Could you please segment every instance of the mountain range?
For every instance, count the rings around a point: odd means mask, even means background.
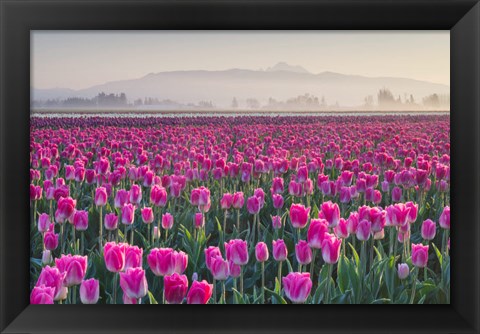
[[[406,78],[390,77],[371,77],[330,72],[312,73],[300,66],[294,66],[281,62],[264,70],[232,69],[212,71],[204,70],[191,70],[150,73],[140,78],[108,82],[83,89],[77,90],[66,88],[42,89],[32,88],[32,100],[63,99],[70,97],[92,98],[101,92],[118,94],[124,92],[130,101],[147,97],[172,100],[182,103],[196,103],[200,101],[211,101],[218,107],[229,107],[234,97],[241,103],[250,98],[256,98],[263,104],[270,98],[278,100],[283,100],[307,93],[320,97],[324,96],[328,104],[338,103],[343,106],[355,106],[362,105],[366,96],[371,95],[375,97],[380,88],[388,88],[396,97],[401,95],[402,101],[405,95],[413,95],[416,101],[420,101],[424,97],[433,93],[442,94],[449,94],[451,88],[447,85]]]

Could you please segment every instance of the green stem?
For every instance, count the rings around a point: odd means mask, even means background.
[[[283,261],[279,261],[278,264],[278,280],[281,287],[282,281],[281,282],[282,273],[282,267]]]
[[[102,243],[103,235],[103,216],[102,211],[103,207],[101,205],[99,208],[99,244],[99,252],[101,252],[103,247]]]
[[[310,267],[310,277],[312,281],[313,282],[314,282],[313,278],[314,274],[314,269],[315,259],[317,251],[317,250],[315,247],[312,252],[312,259]]]
[[[226,293],[225,284],[225,280],[220,281],[222,282],[222,294],[223,304],[226,304]]]
[[[240,275],[240,293],[242,296],[243,298],[244,284],[244,275],[243,270],[244,270],[243,266],[241,266]]]
[[[325,302],[326,304],[330,304],[330,293],[331,279],[333,267],[333,264],[327,264],[328,266],[328,273],[326,287]]]
[[[85,244],[85,240],[84,231],[81,231],[81,250],[80,254],[83,255],[84,255]]]
[[[72,224],[72,235],[73,249],[73,253],[75,254],[77,253],[76,246],[76,241],[75,228]]]
[[[213,304],[217,304],[217,300],[216,285],[217,285],[216,282],[217,284],[215,277],[213,280]]]
[[[241,210],[237,209],[237,220],[236,224],[237,228],[237,232],[240,232],[240,211]]]
[[[412,304],[414,303],[416,288],[416,283],[418,271],[418,268],[415,268],[413,272],[412,283],[412,291],[410,300],[410,304]]]
[[[266,303],[265,302],[265,279],[264,266],[264,261],[262,261],[261,264],[262,275],[262,279],[261,284],[262,290],[261,295],[262,293],[262,304]]]

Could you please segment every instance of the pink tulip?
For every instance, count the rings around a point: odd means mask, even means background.
[[[272,219],[272,225],[273,229],[279,229],[281,228],[283,224],[282,223],[281,217],[279,216],[273,216]]]
[[[114,204],[115,208],[121,208],[126,204],[128,203],[129,199],[129,192],[124,189],[119,189],[116,194],[114,200]]]
[[[247,209],[250,214],[254,214],[254,215],[259,213],[261,206],[260,200],[259,198],[255,196],[252,196],[247,199]]]
[[[306,265],[312,262],[312,251],[310,247],[306,241],[304,240],[300,240],[295,246],[295,253],[298,264],[299,263],[302,265]]]
[[[179,274],[183,274],[186,269],[188,265],[188,256],[185,252],[181,251],[177,252],[178,251],[174,251],[174,261],[175,263],[174,268],[174,272],[178,273]]]
[[[348,234],[356,234],[357,229],[359,221],[359,216],[358,212],[351,212],[348,219],[347,220],[347,228]]]
[[[51,251],[47,249],[42,252],[42,264],[45,265],[51,264],[52,260],[52,258]]]
[[[100,206],[105,206],[107,202],[108,197],[106,188],[104,187],[98,187],[95,192],[94,203],[97,207]]]
[[[372,231],[371,230],[371,222],[367,220],[363,220],[361,221],[360,221],[357,227],[357,231],[356,233],[357,239],[361,241],[365,241],[369,239]]]
[[[85,304],[95,304],[98,302],[100,289],[99,286],[99,281],[95,279],[91,279],[85,280],[81,282],[80,289],[80,298],[82,303]]]
[[[204,224],[205,226],[205,221],[204,216],[202,212],[196,212],[193,217],[194,227],[198,229],[203,228]]]
[[[282,196],[283,195],[277,194],[273,194],[272,197],[273,207],[276,209],[280,209],[282,208],[284,204],[284,200]]]
[[[42,270],[35,286],[38,287],[44,285],[55,289],[54,294],[54,300],[57,301],[62,299],[62,295],[64,291],[64,285],[63,285],[66,274],[65,272],[61,272],[57,267],[51,267],[47,265]]]
[[[165,230],[170,230],[173,226],[174,222],[174,218],[170,213],[166,213],[162,215],[162,228],[167,229]]]
[[[414,204],[413,202],[407,202],[406,204],[405,202],[405,206],[410,209],[408,215],[407,220],[409,223],[413,223],[417,220],[418,210],[418,204]]]
[[[370,220],[372,224],[371,225],[372,232],[375,233],[379,232],[384,228],[386,220],[386,215],[385,211],[378,207],[374,207],[370,209]]]
[[[48,214],[44,213],[42,213],[38,218],[38,231],[41,233],[48,231],[51,224],[50,219]]]
[[[134,220],[135,208],[135,206],[129,203],[129,204],[124,205],[121,210],[121,213],[122,223],[126,225],[132,225]]]
[[[151,187],[150,198],[151,203],[158,207],[165,207],[167,202],[168,196],[167,192],[165,188],[158,185],[155,185]]]
[[[63,283],[65,287],[71,287],[71,286],[80,284],[84,278],[86,273],[88,262],[87,256],[83,256],[67,254],[68,255],[63,255],[59,258],[55,259],[55,265],[62,273],[66,273],[65,279]]]
[[[215,280],[226,280],[229,276],[229,265],[227,260],[225,260],[220,256],[217,256],[210,258],[210,270]]]
[[[348,228],[347,224],[347,220],[343,219],[345,218],[340,218],[339,223],[334,229],[334,232],[337,237],[345,239],[346,238],[349,236]]]
[[[229,193],[225,193],[220,201],[221,208],[224,210],[229,210],[231,207],[233,203],[233,195]]]
[[[410,213],[411,208],[407,207],[406,205],[402,203],[397,203],[399,204],[391,205],[386,208],[386,225],[389,226],[401,226],[405,225],[408,221],[409,211]]]
[[[273,249],[273,256],[275,260],[280,262],[286,260],[288,253],[287,247],[282,239],[277,239],[279,240],[274,240],[272,241]]]
[[[55,234],[54,231],[54,226],[52,223],[49,227],[49,229],[44,235],[44,244],[46,249],[51,251],[56,249],[58,246],[58,240],[59,234]]]
[[[408,264],[404,263],[400,263],[398,264],[398,268],[397,270],[399,279],[403,280],[407,278],[409,275],[409,269]]]
[[[322,203],[322,204],[320,208],[321,210],[319,213],[319,218],[321,218],[325,219],[328,223],[328,227],[333,228],[338,225],[338,224],[340,217],[340,210],[338,204],[337,204],[330,201]]]
[[[134,204],[138,204],[141,202],[142,198],[142,191],[140,186],[136,184],[133,184],[129,192],[129,197],[130,203]]]
[[[240,267],[242,266],[238,265],[233,262],[229,260],[229,271],[230,277],[235,278],[236,278],[240,277],[242,268]]]
[[[141,268],[129,268],[124,272],[120,272],[120,285],[124,293],[130,298],[137,298],[135,299],[143,298],[147,293],[148,289],[148,285],[145,274],[145,270]]]
[[[176,262],[174,250],[170,248],[153,248],[147,257],[147,261],[153,273],[157,276],[165,276],[173,274],[175,270]]]
[[[207,304],[212,295],[213,291],[213,285],[208,283],[208,282],[204,280],[200,282],[198,281],[193,281],[192,285],[187,295],[187,304]]]
[[[30,296],[30,304],[54,304],[55,288],[43,284],[33,288],[33,289]]]
[[[289,211],[291,223],[294,228],[303,228],[307,225],[310,211],[310,208],[306,208],[306,207],[300,204],[292,204]]]
[[[249,257],[247,243],[246,241],[239,239],[234,239],[225,244],[226,258],[231,261],[238,265],[247,265]]]
[[[423,239],[428,240],[432,240],[435,238],[436,232],[436,224],[432,220],[428,219],[424,221],[421,227],[421,234]]]
[[[219,248],[215,246],[209,246],[208,248],[204,250],[205,258],[205,262],[206,266],[210,271],[211,267],[211,258],[219,256],[222,257],[221,252]]]
[[[336,238],[333,234],[326,233],[325,236],[324,240],[322,244],[322,256],[325,262],[329,264],[334,264],[338,262],[340,254],[340,248],[342,243],[342,239],[340,239]]]
[[[124,270],[125,264],[125,255],[128,244],[122,243],[109,242],[104,245],[104,259],[107,270],[111,272],[119,272]]]
[[[125,248],[125,263],[124,270],[126,270],[130,268],[142,267],[143,249],[136,246],[127,245]]]
[[[256,260],[259,262],[263,262],[267,261],[269,257],[269,253],[267,245],[263,242],[258,242],[255,248],[255,250]]]
[[[233,204],[232,204],[235,209],[241,209],[244,205],[244,196],[243,192],[235,192],[233,198]]]
[[[411,255],[412,264],[417,267],[419,268],[423,268],[427,266],[428,258],[428,254],[429,246],[427,245],[425,246],[421,244],[412,244]]]
[[[392,190],[392,200],[393,202],[397,202],[401,201],[402,195],[402,189],[398,187],[394,187]]]
[[[88,228],[88,212],[83,210],[76,210],[73,216],[73,224],[76,230],[79,231],[86,231]]]
[[[145,224],[149,224],[153,222],[154,221],[154,217],[153,210],[151,207],[143,207],[145,208],[141,209],[141,213],[142,219]]]
[[[284,190],[284,179],[280,177],[275,177],[272,182],[272,186],[271,190],[272,194],[282,194]]]
[[[62,222],[66,220],[70,220],[72,217],[74,213],[76,204],[76,200],[74,200],[70,197],[66,197],[66,198],[61,197],[58,201],[57,211],[58,213],[58,217]]]
[[[328,231],[328,223],[326,220],[322,219],[312,219],[309,226],[307,234],[307,239],[308,243],[311,248],[320,249],[321,249],[323,241],[325,235]]]
[[[164,289],[165,297],[166,301],[170,304],[181,304],[187,292],[188,286],[188,278],[184,275],[180,275],[176,273],[168,276],[165,276],[164,281]]]
[[[309,273],[305,273],[291,272],[287,276],[282,278],[282,282],[285,293],[288,299],[295,303],[304,303],[307,299],[310,293],[312,286],[312,282]]]
[[[110,231],[114,230],[117,228],[118,224],[118,216],[115,215],[117,214],[112,213],[108,213],[110,214],[105,215],[105,220],[104,224],[106,229]]]
[[[444,229],[450,229],[450,208],[449,206],[445,206],[440,216],[439,221],[439,225]]]

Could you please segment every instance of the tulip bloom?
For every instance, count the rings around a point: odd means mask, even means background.
[[[300,204],[292,204],[290,208],[289,215],[290,213],[290,220],[293,227],[298,229],[303,228],[307,225],[310,211],[310,208],[306,208],[306,207]]]
[[[428,258],[428,254],[429,246],[427,245],[425,246],[421,244],[412,244],[411,255],[412,253],[411,259],[414,266],[419,268],[423,268],[427,266]]]
[[[449,206],[445,206],[440,216],[439,221],[439,225],[444,229],[449,230],[450,228],[450,208]]]
[[[55,259],[55,265],[61,272],[66,274],[64,282],[63,281],[64,286],[69,287],[80,284],[84,278],[86,273],[88,262],[87,256],[72,255],[68,254],[69,255],[63,255],[59,258]]]
[[[273,229],[280,229],[282,226],[282,221],[280,216],[273,216],[272,219],[272,225]]]
[[[222,281],[228,279],[229,275],[229,264],[227,260],[225,260],[220,256],[217,256],[210,258],[210,270],[215,280],[220,280]]]
[[[143,207],[145,208],[141,209],[141,213],[142,219],[145,224],[149,224],[153,222],[154,221],[154,217],[153,210],[151,207]]]
[[[66,197],[66,198],[61,197],[58,201],[57,212],[56,216],[57,218],[57,214],[61,222],[63,222],[66,220],[70,220],[75,212],[76,200],[74,200],[70,197]]]
[[[255,248],[255,249],[256,260],[259,262],[264,262],[268,260],[269,256],[268,248],[266,244],[263,242],[258,242]]]
[[[129,268],[142,267],[143,251],[143,249],[136,246],[126,245],[125,248],[125,263],[124,270],[126,270]]]
[[[259,198],[255,196],[252,196],[247,199],[247,209],[250,214],[254,214],[254,215],[259,213],[261,206],[260,200]]]
[[[228,210],[232,207],[233,203],[233,195],[229,193],[225,193],[220,201],[221,208],[224,210]]]
[[[130,203],[134,204],[138,204],[141,202],[142,198],[142,193],[141,188],[139,185],[135,184],[133,184],[129,192],[129,197]]]
[[[162,228],[168,230],[172,228],[174,223],[174,218],[170,213],[166,213],[162,215]]]
[[[148,285],[145,274],[145,270],[138,268],[129,268],[124,272],[120,272],[120,286],[122,290],[129,298],[133,298],[137,299],[142,298],[147,294],[148,289]]]
[[[337,238],[332,234],[326,233],[322,244],[322,256],[325,262],[326,263],[330,264],[334,264],[338,262],[340,254],[340,248],[342,243],[342,239]]]
[[[348,229],[347,222],[348,221],[343,218],[340,218],[339,223],[334,229],[334,232],[337,237],[344,239],[348,237],[349,235]]]
[[[153,248],[147,257],[147,261],[153,273],[157,276],[164,276],[173,274],[175,270],[176,262],[174,250],[170,248]]]
[[[48,231],[51,224],[50,219],[48,214],[44,213],[42,213],[38,218],[38,231],[41,233]]]
[[[44,240],[43,240],[45,248],[48,250],[55,250],[58,246],[58,240],[59,234],[55,234],[54,231],[54,226],[55,225],[51,224],[48,231],[44,234]]]
[[[398,264],[398,268],[397,270],[399,279],[403,280],[407,278],[409,275],[410,270],[409,269],[408,264],[404,263],[400,263]]]
[[[337,226],[339,222],[340,216],[340,210],[338,204],[329,201],[322,203],[322,204],[320,208],[321,210],[319,213],[319,218],[323,218],[324,219],[328,222],[328,226],[329,228],[333,228]]]
[[[106,229],[110,231],[115,230],[118,226],[118,217],[117,215],[113,213],[108,213],[110,214],[105,215],[105,222],[104,224]]]
[[[305,273],[291,272],[287,276],[282,278],[282,282],[285,293],[288,299],[295,303],[304,303],[307,299],[310,293],[312,286],[312,282],[309,273]]]
[[[48,287],[55,288],[54,295],[54,300],[57,301],[63,299],[64,285],[64,280],[66,276],[66,272],[61,272],[57,267],[51,267],[47,265],[42,270],[35,286],[38,287],[43,285]]]
[[[321,249],[323,241],[325,235],[328,231],[328,223],[326,220],[322,219],[312,219],[309,226],[307,234],[307,240],[310,247],[316,249]]]
[[[150,195],[150,199],[151,203],[158,207],[165,207],[167,202],[168,196],[167,192],[165,188],[157,185],[155,185],[151,187]]]
[[[95,192],[94,203],[97,207],[101,206],[105,206],[107,202],[108,197],[107,195],[107,191],[105,187],[98,187]]]
[[[233,202],[232,206],[236,209],[241,209],[244,205],[244,196],[243,192],[235,192],[233,196]]]
[[[233,262],[238,265],[246,265],[249,259],[248,252],[247,242],[243,240],[239,239],[234,239],[225,244],[225,250],[227,259]]]
[[[208,283],[208,282],[204,280],[200,282],[196,281],[193,282],[187,295],[187,304],[207,304],[212,295],[213,291],[213,285]]]
[[[34,287],[31,293],[30,298],[30,304],[54,304],[55,288],[41,284],[41,285]]]
[[[168,276],[165,276],[164,281],[164,292],[165,300],[170,304],[181,304],[187,292],[188,286],[188,278],[184,275],[180,275],[176,273]]]
[[[119,272],[124,270],[125,264],[125,255],[128,244],[122,243],[109,242],[104,245],[104,259],[107,270],[114,273]]]
[[[273,194],[272,197],[273,207],[276,209],[280,209],[282,208],[284,204],[284,200],[282,195],[278,194]]]
[[[99,281],[95,279],[91,279],[85,280],[81,282],[80,289],[80,298],[82,303],[85,304],[95,304],[98,302],[100,289],[99,288]]]
[[[206,266],[210,271],[211,269],[211,260],[213,257],[222,256],[219,248],[215,246],[209,246],[208,248],[204,250],[205,258],[205,262]]]
[[[128,203],[129,197],[129,192],[124,189],[119,189],[116,194],[114,200],[114,204],[115,208],[121,208],[126,204]]]
[[[288,253],[287,247],[282,239],[277,239],[279,240],[274,240],[272,241],[273,249],[273,256],[275,260],[281,262],[286,260]]]
[[[73,216],[73,224],[76,230],[80,231],[84,231],[88,229],[88,212],[83,210],[76,210]]]
[[[428,219],[424,221],[421,227],[421,234],[423,239],[426,240],[432,240],[435,238],[436,230],[436,224],[432,220]]]
[[[356,233],[357,239],[361,241],[365,241],[369,239],[371,234],[371,222],[367,220],[364,220],[360,221],[357,227],[357,231]]]
[[[306,241],[304,240],[300,240],[295,246],[295,253],[297,261],[300,265],[306,265],[312,262],[312,251],[310,247]]]
[[[205,224],[205,221],[204,216],[202,212],[198,212],[194,214],[193,219],[194,223],[194,227],[198,229],[202,228]]]
[[[126,225],[132,225],[134,220],[135,206],[129,203],[129,204],[124,205],[121,210],[122,223]]]
[[[174,272],[178,273],[179,274],[183,274],[186,269],[188,265],[188,256],[185,252],[181,251],[177,252],[178,251],[174,251]]]

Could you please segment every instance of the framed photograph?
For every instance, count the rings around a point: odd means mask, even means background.
[[[479,333],[479,236],[480,6],[477,1],[366,2],[212,1],[90,1],[2,1],[0,199],[1,272],[0,327],[2,333],[69,332],[394,332]],[[454,230],[450,224],[450,209],[453,208]],[[192,310],[191,304],[207,304]]]

